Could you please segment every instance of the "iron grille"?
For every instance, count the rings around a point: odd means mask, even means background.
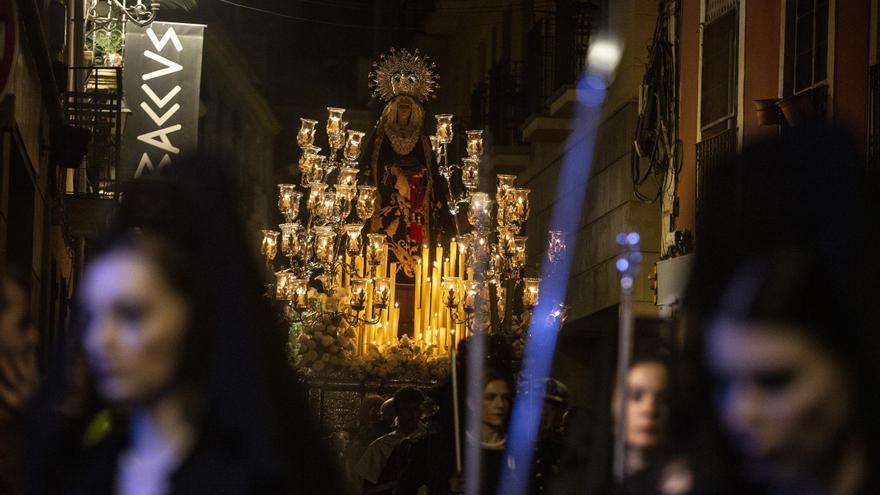
[[[522,88],[523,66],[521,62],[504,61],[498,64],[490,71],[489,79],[487,104],[485,108],[486,114],[483,120],[490,131],[492,143],[496,145],[511,145],[519,142],[518,126],[526,116],[526,107],[524,103]]]
[[[88,129],[91,133],[92,139],[86,156],[79,168],[75,169],[73,189],[66,191],[70,194],[109,198],[115,197],[116,188],[116,172],[120,154],[123,121],[122,104],[122,67],[71,67],[70,73],[76,89],[64,93],[64,100],[69,125]]]
[[[711,193],[710,186],[713,182],[712,177],[721,165],[731,160],[736,153],[737,139],[737,129],[733,128],[717,134],[696,144],[696,154],[697,190],[696,205],[697,225],[698,233],[702,220],[702,206]]]
[[[562,86],[574,84],[584,68],[593,18],[596,10],[592,2],[573,0],[557,0],[551,4],[552,10],[539,12],[540,16],[527,34],[527,51],[525,63],[524,93],[529,96],[526,102],[529,113],[543,111],[548,98]]]
[[[729,12],[736,9],[737,3],[738,0],[706,0],[705,9],[705,21],[707,24]]]

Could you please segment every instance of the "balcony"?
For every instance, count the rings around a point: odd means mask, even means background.
[[[63,101],[67,117],[67,129],[76,135],[89,136],[84,158],[81,153],[75,156],[75,161],[69,161],[64,164],[67,173],[64,188],[63,207],[68,220],[67,224],[71,234],[76,237],[94,238],[105,221],[117,193],[116,172],[119,161],[122,135],[124,127],[124,115],[122,105],[122,68],[108,67],[75,67],[69,69],[75,90],[64,93]]]
[[[91,137],[85,158],[69,173],[65,193],[95,199],[112,199],[116,192],[116,171],[119,160],[124,119],[122,104],[122,67],[75,67],[70,69],[70,76],[74,83],[75,89],[64,94],[64,103],[69,127],[90,131]]]
[[[712,183],[713,176],[720,166],[732,159],[736,153],[737,147],[737,128],[731,128],[699,142],[696,146],[696,220],[698,233],[701,224],[702,212],[701,204],[705,204],[706,199],[711,193],[710,187]]]
[[[539,16],[527,35],[527,51],[524,66],[524,94],[528,96],[525,103],[526,114],[541,113],[547,109],[548,99],[564,86],[574,85],[579,75],[583,71],[588,48],[592,17],[595,7],[591,2],[575,0],[557,0],[551,3],[551,10],[539,12]]]

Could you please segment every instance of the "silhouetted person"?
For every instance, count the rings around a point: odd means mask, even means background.
[[[76,385],[67,371],[49,390],[34,429],[35,441],[29,482],[31,493],[113,494],[231,494],[338,493],[335,464],[320,443],[304,397],[284,353],[284,335],[262,293],[260,272],[236,209],[237,203],[221,173],[223,162],[201,159],[173,164],[165,177],[136,180],[124,189],[122,199],[109,228],[93,249],[77,297],[76,353],[85,362],[86,380]],[[106,407],[112,414],[111,430],[93,445],[83,446],[81,428],[89,422],[89,412]]]
[[[392,456],[399,444],[420,430],[421,406],[425,396],[419,390],[411,387],[406,387],[397,391],[393,398],[393,405],[397,420],[397,424],[394,430],[389,433],[378,438],[367,447],[356,468],[357,473],[363,480],[363,493],[392,493],[395,489],[403,467],[403,459],[399,456]]]
[[[673,402],[674,438],[683,455],[666,469],[657,488],[661,493],[878,494],[880,400],[878,396],[880,344],[874,312],[875,297],[868,286],[880,273],[874,250],[878,242],[877,179],[860,170],[849,138],[840,132],[819,127],[789,131],[784,139],[760,143],[745,150],[737,160],[720,169],[710,185],[703,228],[698,234],[697,254],[683,310],[688,331],[686,371],[677,378]]]
[[[6,274],[0,273],[0,493],[16,494],[21,492],[24,418],[26,408],[38,384],[39,374],[36,356],[38,333],[30,314],[30,287],[25,276],[11,268]]]

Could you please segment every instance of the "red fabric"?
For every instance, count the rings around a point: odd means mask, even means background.
[[[420,217],[420,208],[424,198],[424,189],[421,182],[421,177],[411,175],[408,179],[410,196],[409,199],[411,208],[415,215],[416,220],[411,222],[409,228],[409,235],[410,241],[417,244],[421,244],[423,240],[422,224],[418,220]]]

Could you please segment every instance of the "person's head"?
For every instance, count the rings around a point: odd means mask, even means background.
[[[5,274],[0,272],[0,352],[20,352],[34,347],[37,342],[37,331],[30,314],[30,286],[26,278],[14,269],[10,269]]]
[[[848,134],[825,128],[791,129],[783,138],[749,145],[735,160],[717,167],[707,185],[694,262],[682,310],[686,333],[682,374],[677,372],[674,419],[677,443],[689,446],[707,460],[702,475],[718,479],[720,471],[734,482],[747,476],[768,483],[781,480],[802,481],[819,465],[835,467],[844,446],[861,436],[869,463],[878,459],[876,444],[880,434],[874,418],[880,413],[875,384],[879,382],[876,320],[871,313],[874,296],[864,285],[880,276],[873,248],[880,240],[880,232],[873,226],[880,215],[876,178],[859,165]]]
[[[404,387],[395,393],[393,399],[394,410],[398,420],[398,428],[405,433],[410,433],[414,431],[418,428],[421,416],[421,406],[424,399],[423,393],[417,389],[412,387]]]
[[[508,374],[494,369],[490,369],[484,372],[481,402],[479,406],[469,403],[469,407],[473,409],[479,408],[482,424],[494,430],[501,431],[506,431],[514,389],[513,378]]]
[[[825,308],[834,305],[834,274],[817,258],[795,247],[768,253],[745,262],[730,281],[720,305],[707,326],[703,357],[711,378],[712,394],[722,432],[753,475],[779,480],[805,478],[813,468],[840,454],[840,448],[861,433],[856,411],[858,403],[855,370],[848,361],[851,357],[834,337],[849,320],[845,315],[829,314]]]
[[[396,418],[396,413],[394,405],[394,398],[389,398],[382,403],[379,410],[379,421],[380,425],[387,429],[392,428]]]
[[[275,364],[272,358],[259,363],[261,352],[275,357],[274,350],[265,348],[276,325],[270,308],[261,297],[262,287],[257,262],[249,248],[235,197],[221,162],[204,159],[178,162],[166,169],[166,176],[136,179],[122,188],[122,199],[108,226],[90,250],[77,299],[77,318],[81,348],[101,398],[112,404],[127,405],[149,402],[170,392],[183,392],[194,404],[224,395],[244,399],[237,383],[252,380]],[[249,373],[237,373],[232,370],[248,361]]]
[[[109,402],[134,404],[143,403],[169,392],[178,384],[181,353],[192,319],[192,279],[194,275],[188,268],[189,260],[182,256],[170,242],[157,234],[131,234],[128,238],[115,241],[92,259],[85,270],[80,296],[83,322],[82,342],[87,362],[92,370],[99,394]]]
[[[645,356],[634,359],[627,372],[627,392],[625,408],[625,429],[626,445],[630,448],[645,450],[654,449],[664,446],[667,438],[669,411],[667,399],[669,384],[669,366],[660,358]],[[615,392],[612,408],[615,418],[619,418],[618,399],[620,391],[619,386]]]
[[[381,396],[374,394],[367,394],[361,403],[361,407],[359,413],[359,427],[371,427],[377,425],[380,420],[380,408],[383,404],[383,400]]]
[[[568,411],[568,388],[560,381],[549,377],[545,382],[544,404],[542,409],[541,430],[545,432],[552,432],[559,433],[563,431],[565,419]]]

